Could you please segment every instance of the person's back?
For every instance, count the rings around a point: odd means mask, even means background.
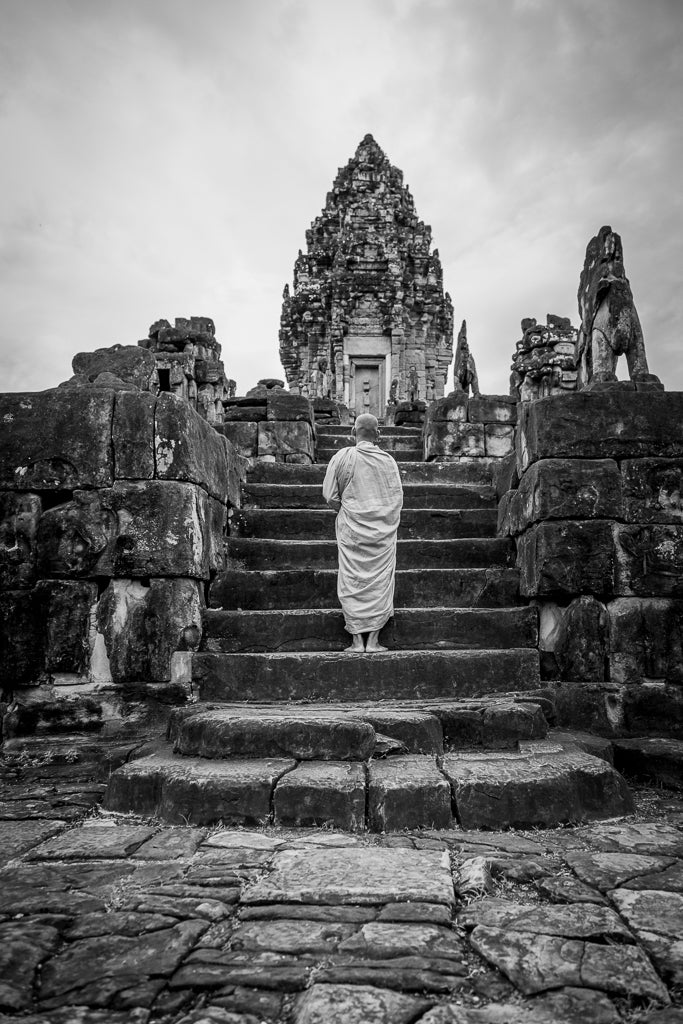
[[[338,451],[328,465],[323,488],[323,497],[337,513],[336,529],[339,557],[338,594],[344,615],[346,630],[352,634],[352,644],[348,651],[373,653],[386,650],[377,643],[379,631],[393,614],[393,604],[396,552],[396,540],[403,498],[401,479],[395,459],[377,447],[379,428],[375,417],[365,414],[358,417],[355,424],[356,446]],[[365,648],[362,637],[366,632],[369,636]]]

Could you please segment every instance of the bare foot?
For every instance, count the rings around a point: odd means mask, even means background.
[[[364,648],[362,636],[361,634],[352,634],[352,645],[345,649],[344,648],[344,653],[364,653],[365,648]]]
[[[365,649],[365,653],[379,653],[386,652],[387,648],[381,645],[377,644],[372,646],[368,643]]]

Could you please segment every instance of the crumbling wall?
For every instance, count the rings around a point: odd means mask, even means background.
[[[683,505],[680,494],[683,471],[683,394],[649,390],[628,382],[611,389],[554,396],[519,406],[517,453],[518,488],[507,491],[500,505],[499,532],[516,538],[521,594],[540,605],[542,667],[546,678],[563,680],[558,699],[567,724],[621,733],[674,735],[683,725]]]
[[[517,407],[515,398],[508,396],[484,396],[469,397],[465,391],[459,391],[428,405],[423,431],[425,461],[435,461],[481,458],[503,459],[513,454],[515,447],[515,425],[517,421]]]
[[[284,389],[284,382],[266,378],[244,396],[226,400],[224,407],[224,422],[214,428],[231,441],[239,455],[252,464],[257,461],[266,462],[283,462],[293,464],[307,464],[315,461],[315,420],[313,403],[305,396],[292,394]]]
[[[204,590],[211,577],[225,566],[224,541],[230,511],[240,500],[240,461],[232,446],[184,401],[171,393],[156,395],[104,369],[91,381],[83,372],[61,387],[39,393],[0,395],[0,675],[6,736],[47,729],[100,728],[120,720],[125,702],[148,696],[184,700],[188,654],[199,643]]]

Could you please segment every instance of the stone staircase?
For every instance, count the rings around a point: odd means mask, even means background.
[[[382,428],[382,443],[398,460],[404,484],[404,506],[398,540],[395,617],[380,634],[386,655],[344,654],[348,642],[336,596],[335,515],[323,504],[321,488],[326,458],[351,440],[347,426],[318,429],[318,465],[257,464],[248,475],[241,511],[234,521],[227,571],[212,584],[200,651],[193,658],[193,678],[198,701],[173,713],[166,746],[119,769],[111,778],[105,802],[109,808],[159,816],[174,822],[247,824],[322,825],[379,831],[421,827],[524,827],[629,813],[632,800],[623,780],[606,761],[547,736],[552,704],[540,686],[536,610],[520,602],[512,541],[496,538],[496,500],[489,461],[421,463],[418,429]]]

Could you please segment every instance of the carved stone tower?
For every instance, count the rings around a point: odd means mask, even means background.
[[[294,290],[284,289],[280,334],[280,354],[290,390],[314,397],[330,398],[348,405],[353,415],[366,411],[382,417],[388,402],[430,400],[442,397],[453,349],[453,310],[450,296],[444,292],[439,250],[431,250],[431,228],[418,219],[410,191],[403,184],[403,172],[392,166],[371,135],[366,135],[347,165],[339,170],[322,212],[306,233],[307,253],[300,252],[294,266]]]

